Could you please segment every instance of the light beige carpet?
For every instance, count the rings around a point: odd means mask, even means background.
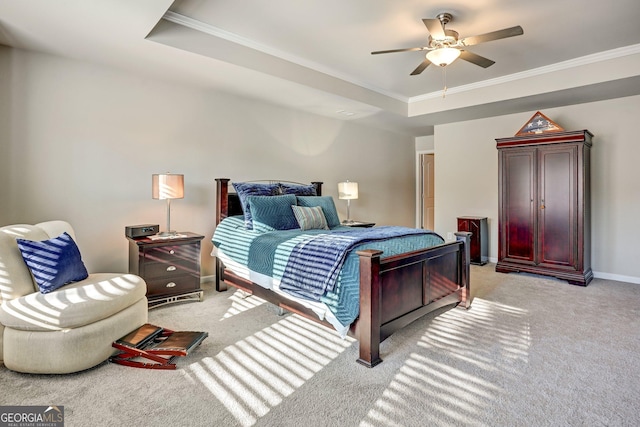
[[[150,322],[170,329],[208,331],[210,336],[190,356],[178,361],[178,371],[143,370],[106,363],[82,373],[60,376],[23,375],[0,367],[0,405],[64,405],[67,426],[444,426],[640,426],[640,322],[638,314],[640,285],[595,279],[587,288],[569,285],[565,282],[531,275],[494,273],[494,265],[472,266],[473,304],[469,311],[459,308],[440,311],[415,322],[382,344],[383,363],[372,370],[356,364],[357,347],[353,339],[342,340],[333,332],[291,314],[280,318],[273,308],[252,297],[242,299],[233,290],[223,294],[206,287],[205,301],[164,307],[150,311]]]

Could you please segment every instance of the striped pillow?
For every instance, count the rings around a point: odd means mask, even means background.
[[[74,240],[68,233],[65,232],[59,236],[51,239],[40,241],[33,241],[19,238],[15,240],[27,266],[30,270],[42,294],[51,292],[68,283],[84,280],[88,277],[88,272],[82,260],[80,252]]]
[[[319,206],[322,208],[327,224],[331,228],[333,228],[341,225],[341,224],[335,205],[333,198],[330,196],[297,196],[297,205],[300,206],[310,207]]]
[[[322,207],[317,206],[315,207],[307,207],[292,205],[293,212],[301,230],[320,229],[329,229]]]

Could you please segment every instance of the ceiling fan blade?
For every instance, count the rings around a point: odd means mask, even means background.
[[[468,46],[475,45],[482,43],[515,36],[521,35],[523,34],[523,30],[521,26],[515,26],[513,27],[504,29],[475,36],[467,37],[460,40],[459,43],[464,46]]]
[[[399,52],[416,51],[420,51],[428,49],[425,47],[415,47],[417,48],[413,48],[395,49],[391,50],[377,51],[371,52],[372,55],[381,54],[392,53]]]
[[[484,68],[486,68],[496,63],[489,59],[468,51],[462,51],[461,49],[460,58],[462,59]]]
[[[438,19],[422,19],[424,24],[427,28],[432,38],[437,39],[444,39],[446,36],[441,21]]]
[[[426,59],[409,75],[417,75],[421,73],[429,66],[431,62],[427,59]]]

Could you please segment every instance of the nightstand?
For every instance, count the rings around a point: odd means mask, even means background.
[[[147,284],[147,297],[150,309],[166,304],[188,300],[202,301],[203,292],[200,286],[200,263],[201,241],[204,236],[188,232],[179,232],[179,237],[167,238],[158,238],[154,236],[133,239],[129,237],[129,272],[143,278]]]
[[[358,227],[367,228],[375,226],[375,223],[369,222],[352,221],[348,223],[342,222],[341,225],[345,226],[354,227]]]
[[[476,265],[485,265],[488,260],[488,240],[487,236],[488,230],[486,217],[467,216],[457,217],[458,232],[471,232],[470,251],[470,263]]]

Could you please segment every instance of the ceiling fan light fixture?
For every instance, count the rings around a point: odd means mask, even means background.
[[[460,55],[460,50],[455,48],[447,47],[440,48],[430,51],[426,54],[426,58],[435,65],[442,67],[449,65],[457,59]]]

